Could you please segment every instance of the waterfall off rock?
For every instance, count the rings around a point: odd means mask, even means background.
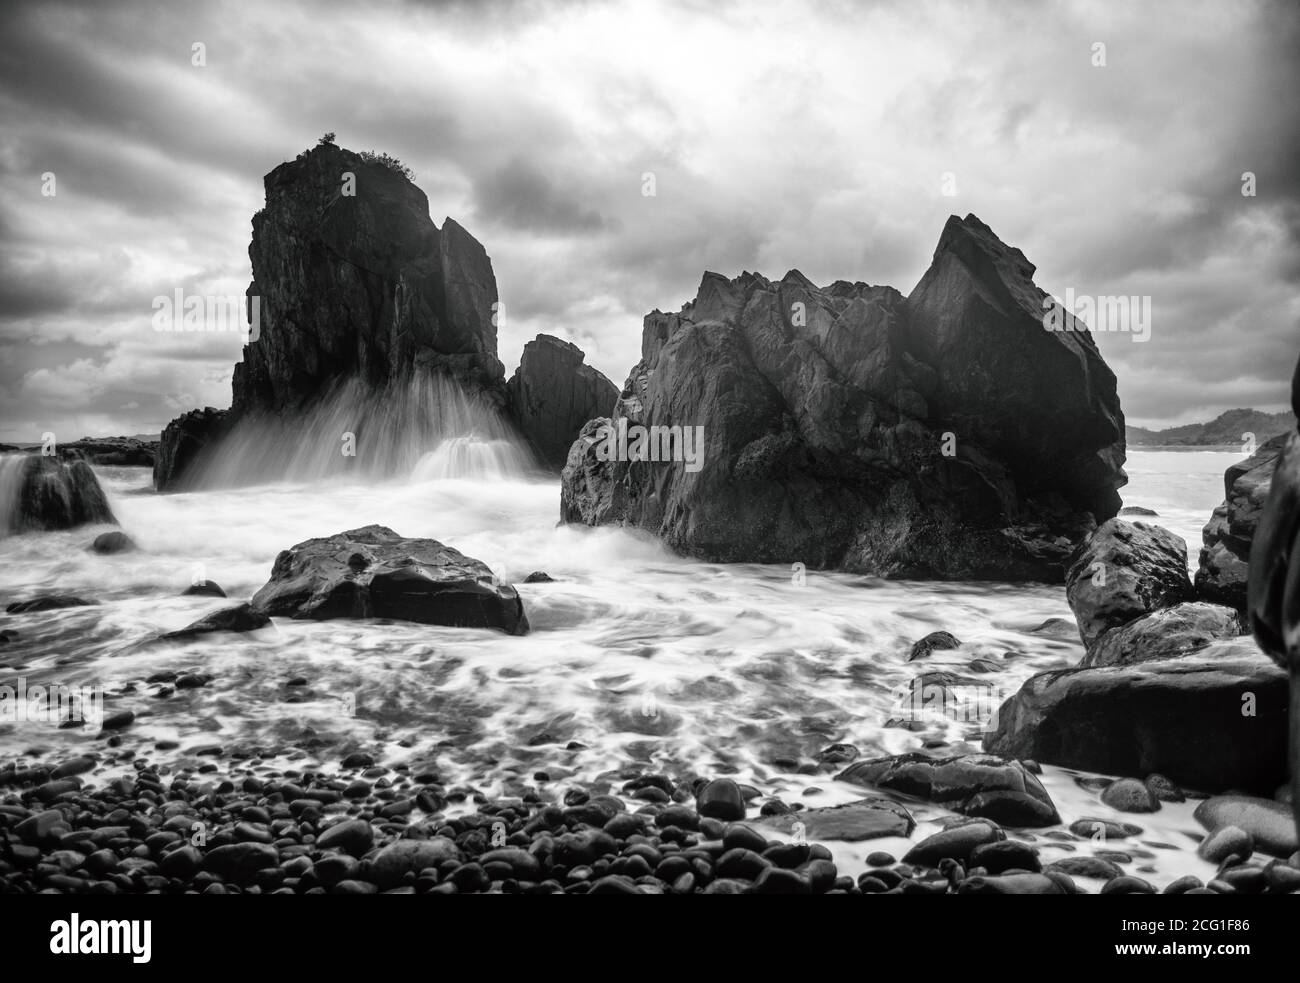
[[[343,381],[310,408],[298,414],[252,413],[241,418],[221,440],[196,461],[193,488],[227,487],[283,481],[311,482],[362,477],[369,479],[401,478],[523,478],[537,467],[530,452],[492,401],[482,394],[468,393],[455,379],[439,373],[415,373],[376,391],[357,378]]]

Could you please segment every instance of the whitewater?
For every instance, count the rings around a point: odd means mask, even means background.
[[[156,495],[146,468],[96,467],[116,517],[140,550],[106,557],[86,550],[100,526],[0,538],[0,597],[7,603],[52,591],[98,599],[98,606],[0,617],[0,628],[18,632],[0,651],[0,684],[104,686],[108,713],[131,709],[137,716],[120,753],[88,733],[23,722],[0,725],[0,760],[27,761],[95,748],[128,762],[139,753],[174,767],[235,759],[265,769],[331,769],[360,746],[389,767],[402,763],[490,796],[520,796],[530,789],[618,786],[628,769],[731,777],[787,802],[830,806],[865,794],[815,767],[816,752],[834,743],[853,744],[864,758],[926,747],[977,748],[984,729],[978,721],[931,718],[921,730],[890,726],[911,681],[919,672],[989,662],[989,692],[1001,700],[1035,672],[1077,665],[1083,653],[1062,586],[895,581],[781,565],[715,564],[678,557],[646,536],[617,529],[559,526],[559,481],[532,473],[511,443],[488,433],[448,439],[416,461],[408,477],[386,481],[335,479]],[[268,578],[276,553],[296,543],[375,522],[404,536],[435,538],[483,561],[521,593],[533,631],[524,636],[387,621],[306,622],[281,619],[253,634],[215,634],[183,644],[156,642],[156,637],[251,596]],[[1243,455],[1213,451],[1135,452],[1130,452],[1125,503],[1157,510],[1156,521],[1187,539],[1194,564],[1201,528],[1223,496],[1223,470]],[[1191,801],[1140,818],[1147,835],[1126,845],[1139,875],[1159,886],[1187,872],[1209,880],[1215,868],[1196,858]],[[1069,770],[1045,766],[1043,780],[1066,824],[1085,815],[1121,819]],[[829,843],[842,872],[857,873],[870,850],[905,850],[904,841]],[[942,628],[967,644],[918,663],[906,663],[912,642]],[[148,678],[164,671],[205,673],[208,685],[182,691]],[[206,579],[219,583],[231,599],[179,595],[189,584]],[[910,803],[924,836],[947,812],[923,803]],[[1045,864],[1088,845],[1059,843],[1037,835]],[[555,581],[524,583],[535,570]]]

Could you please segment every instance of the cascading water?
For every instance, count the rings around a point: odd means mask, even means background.
[[[20,497],[28,454],[0,454],[0,536],[8,535],[15,530]]]
[[[199,462],[196,486],[216,488],[284,481],[311,483],[355,478],[376,479],[406,476],[421,478],[520,478],[536,469],[532,455],[493,402],[482,396],[468,393],[456,380],[438,373],[416,373],[377,392],[358,380],[350,380],[320,399],[302,415],[293,417],[250,416],[240,420],[206,460]]]

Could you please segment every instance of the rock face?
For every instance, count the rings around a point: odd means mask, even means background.
[[[63,529],[94,523],[116,523],[105,495],[89,464],[81,459],[66,461],[38,454],[23,454],[0,457],[0,534]]]
[[[927,273],[907,299],[892,288],[840,281],[821,289],[793,270],[777,283],[748,272],[732,280],[708,272],[693,302],[674,315],[655,311],[645,318],[641,352],[610,418],[589,421],[569,452],[562,479],[562,522],[637,526],[658,535],[680,552],[716,561],[803,562],[807,565],[906,577],[1062,581],[1069,552],[1096,524],[1116,514],[1123,475],[1123,421],[1112,375],[1087,330],[1051,331],[1044,328],[1044,294],[1032,283],[1033,266],[973,216],[949,219]],[[699,428],[703,452],[693,461],[680,440],[674,461],[671,435],[638,461],[631,442],[623,460],[610,460],[600,427]]]
[[[205,450],[221,438],[227,431],[228,411],[209,408],[190,411],[171,421],[161,435],[154,464],[153,479],[157,491],[183,490],[190,486],[193,466]]]
[[[335,618],[387,618],[447,626],[493,628],[515,635],[527,633],[528,623],[521,600],[512,586],[499,583],[486,565],[432,539],[405,539],[386,527],[374,525],[303,542],[277,555],[269,582],[256,593],[251,602],[254,613],[324,620]]]
[[[243,360],[233,373],[233,413],[300,409],[341,378],[358,377],[380,388],[418,364],[443,368],[460,378],[492,384],[504,376],[496,354],[496,284],[488,255],[476,240],[449,218],[441,231],[430,220],[427,196],[403,175],[337,146],[325,143],[274,169],[265,179],[266,206],[253,217],[253,236],[249,251],[254,277],[247,296],[260,298],[260,335],[245,346]],[[353,194],[346,194],[347,175],[354,176]]]
[[[1246,606],[1250,547],[1268,498],[1274,471],[1289,437],[1285,435],[1273,438],[1259,447],[1254,455],[1228,468],[1224,475],[1225,501],[1215,509],[1202,534],[1203,542],[1195,583],[1198,594],[1208,600],[1244,611]]]
[[[595,368],[584,364],[584,353],[577,346],[549,335],[541,334],[525,346],[519,366],[507,384],[510,412],[525,437],[530,441],[539,460],[557,472],[563,468],[570,448],[587,421],[611,413],[620,395],[617,387]]]
[[[1249,639],[1215,642],[1196,655],[1117,666],[1055,670],[1033,676],[999,711],[996,729],[984,738],[985,751],[1095,772],[1141,778],[1158,771],[1180,785],[1214,793],[1235,787],[1270,792],[1287,776],[1287,675],[1262,656]]]

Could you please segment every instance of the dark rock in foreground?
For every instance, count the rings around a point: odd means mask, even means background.
[[[647,530],[681,553],[716,561],[791,562],[892,576],[1061,582],[1070,551],[1090,530],[1117,512],[1123,475],[1123,422],[1112,374],[1087,330],[1067,316],[1069,331],[1044,327],[1044,293],[1032,284],[1033,265],[972,215],[946,225],[929,270],[907,299],[891,288],[842,281],[821,289],[793,270],[777,283],[748,272],[732,280],[708,272],[694,300],[676,314],[652,313],[645,318],[641,362],[633,368],[612,417],[589,421],[569,452],[562,479],[561,520],[572,523],[625,525]],[[635,442],[638,427],[661,428],[652,455],[608,454],[601,427],[625,428]],[[685,445],[686,435],[698,434],[703,446]]]
[[[764,824],[786,833],[791,833],[798,829],[806,836],[820,840],[843,841],[858,841],[882,837],[909,837],[915,828],[915,821],[906,808],[890,799],[875,797],[857,800],[836,806],[812,809],[769,817],[763,820]]]
[[[1289,857],[1300,848],[1292,806],[1269,799],[1237,795],[1210,797],[1195,808],[1194,818],[1212,833],[1228,827],[1235,827],[1248,835],[1255,847],[1279,857]]]
[[[252,608],[264,614],[323,620],[334,618],[385,618],[456,627],[493,628],[512,634],[525,634],[529,628],[522,601],[512,586],[498,582],[488,566],[432,539],[405,539],[386,527],[374,525],[303,542],[277,555],[270,580],[252,599]]]
[[[507,384],[510,412],[524,437],[530,441],[539,459],[556,473],[563,468],[570,448],[587,421],[611,413],[619,397],[618,388],[595,368],[584,364],[584,353],[577,346],[549,335],[541,334],[525,345],[520,364]]]
[[[0,532],[16,533],[65,529],[92,523],[117,524],[106,497],[89,464],[81,459],[66,461],[39,454],[23,454],[0,458],[0,469],[5,493],[13,496],[8,502],[0,502],[0,510],[8,510],[7,515],[0,513],[0,519],[8,527]]]
[[[1225,501],[1215,509],[1202,534],[1203,541],[1195,583],[1198,594],[1207,600],[1244,611],[1247,599],[1248,570],[1251,546],[1268,497],[1277,463],[1288,440],[1288,435],[1280,435],[1259,446],[1254,455],[1228,468],[1224,474]]]
[[[1082,666],[1122,665],[1144,660],[1174,658],[1201,651],[1214,641],[1232,639],[1241,635],[1242,627],[1238,614],[1233,608],[1202,602],[1188,602],[1161,609],[1105,633],[1081,662]]]
[[[1019,762],[992,755],[976,754],[935,758],[920,751],[910,753],[858,762],[836,776],[838,780],[865,787],[892,791],[929,801],[969,816],[986,818],[1005,825],[1031,827],[1054,825],[1061,821],[1049,795],[1038,779]]]
[[[1287,675],[1267,660],[1249,640],[1216,641],[1196,655],[1117,666],[1080,668],[1043,672],[1031,678],[998,712],[996,730],[983,739],[986,751],[1094,772],[1142,778],[1156,771],[1181,785],[1213,792],[1234,788],[1270,791],[1287,778]]]

